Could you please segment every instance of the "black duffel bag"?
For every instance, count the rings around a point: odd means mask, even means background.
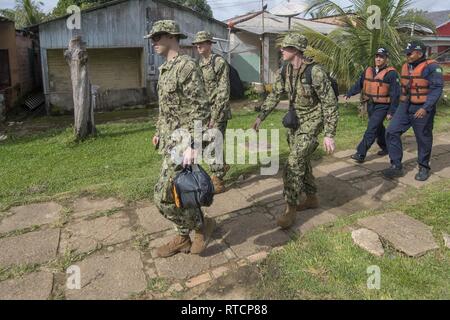
[[[212,206],[215,189],[214,191],[214,186],[210,177],[200,165],[192,165],[183,169],[175,178],[173,182],[172,192],[177,208],[181,208],[185,209],[190,208],[197,208]]]
[[[289,109],[288,113],[286,114],[282,120],[282,122],[283,126],[287,128],[296,130],[299,126],[299,121],[295,110],[293,106],[290,106]]]

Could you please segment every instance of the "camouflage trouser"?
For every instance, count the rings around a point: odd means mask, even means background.
[[[172,193],[172,182],[176,175],[182,170],[182,166],[174,164],[169,156],[165,156],[163,160],[160,176],[154,190],[154,201],[161,214],[167,219],[174,223],[176,231],[181,235],[189,235],[191,230],[197,230],[203,225],[199,214],[199,209],[180,209],[175,206],[175,204]]]
[[[312,171],[311,160],[312,155],[319,145],[317,136],[308,134],[306,134],[291,130],[288,134],[288,142],[290,150],[290,153],[283,172],[284,190],[283,194],[287,203],[291,205],[298,205],[300,202],[300,197],[302,192],[308,195],[317,193],[317,189]]]
[[[223,179],[226,173],[224,170],[225,164],[225,150],[223,153],[224,156],[221,164],[217,164],[217,163],[210,164],[210,169],[213,175],[221,179]],[[223,142],[225,142],[225,135],[228,122],[229,121],[225,121],[217,123],[215,128],[219,130],[222,134],[223,138]],[[212,153],[213,157],[216,154]]]

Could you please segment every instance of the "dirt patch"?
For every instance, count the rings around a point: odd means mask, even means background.
[[[55,131],[61,131],[73,125],[73,115],[67,115],[47,116],[42,111],[31,114],[22,113],[8,118],[8,121],[3,124],[0,124],[0,132],[16,138],[24,137],[36,134],[44,133],[50,130]],[[104,124],[112,122],[117,123],[127,123],[146,122],[157,116],[157,109],[153,108],[141,108],[139,109],[135,109],[95,113],[94,117],[96,124]]]
[[[232,102],[231,100],[231,105],[232,111],[243,111],[241,110],[254,111],[261,106],[263,102],[263,100],[233,100]]]

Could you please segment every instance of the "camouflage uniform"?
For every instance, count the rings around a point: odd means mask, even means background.
[[[303,73],[307,65],[305,62],[299,70],[300,76],[296,89],[297,93],[294,105],[300,126],[297,130],[289,129],[287,138],[290,152],[283,174],[284,188],[284,196],[287,203],[294,206],[299,205],[301,192],[311,195],[318,193],[311,167],[311,156],[319,145],[318,136],[324,130],[325,136],[331,138],[335,136],[338,118],[337,100],[327,74],[320,65],[314,65],[311,71],[312,85],[309,85]],[[286,76],[284,81],[280,70],[272,91],[263,104],[259,119],[264,120],[280,101],[282,93],[287,92],[291,95],[295,80],[295,73],[291,64],[289,64],[286,71]],[[305,37],[293,34],[287,35],[283,42],[282,47],[294,47],[301,51],[306,50],[307,42]]]
[[[160,137],[159,153],[163,155],[163,161],[160,176],[154,190],[154,202],[163,216],[175,223],[179,235],[188,235],[191,230],[198,230],[201,226],[198,209],[180,209],[176,207],[171,191],[173,178],[183,169],[181,164],[175,164],[171,156],[171,151],[177,142],[171,136],[173,131],[180,128],[188,129],[193,138],[194,126],[194,121],[200,120],[205,128],[210,116],[206,94],[200,71],[195,61],[190,56],[182,55],[164,63],[160,68],[160,74],[158,84],[159,108],[159,116],[156,127],[156,136]],[[177,24],[174,26],[174,22],[165,20],[156,22],[149,37],[162,31],[180,35]]]
[[[219,130],[224,138],[228,122],[231,118],[231,112],[229,100],[230,96],[229,66],[223,57],[217,54],[211,54],[208,59],[201,58],[199,63],[202,73],[211,108],[211,118],[214,123],[214,127]],[[227,174],[224,170],[225,161],[220,164],[215,163],[210,165],[211,173],[221,179]],[[205,31],[201,31],[197,34],[194,43],[195,44],[207,41],[214,43],[212,35]]]

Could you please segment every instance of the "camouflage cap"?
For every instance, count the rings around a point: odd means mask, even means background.
[[[212,43],[216,43],[213,39],[213,38],[212,34],[206,31],[201,31],[197,33],[193,43],[192,41],[193,46],[194,45],[199,43],[208,41]]]
[[[308,43],[307,38],[304,36],[297,33],[290,33],[286,35],[281,44],[281,47],[284,48],[289,47],[293,47],[297,49],[302,52],[306,50]]]
[[[169,34],[179,36],[180,39],[186,39],[187,37],[186,35],[180,32],[180,30],[179,26],[175,21],[171,20],[159,20],[161,21],[156,21],[153,25],[151,32],[147,35],[144,38],[148,39],[160,34]]]

